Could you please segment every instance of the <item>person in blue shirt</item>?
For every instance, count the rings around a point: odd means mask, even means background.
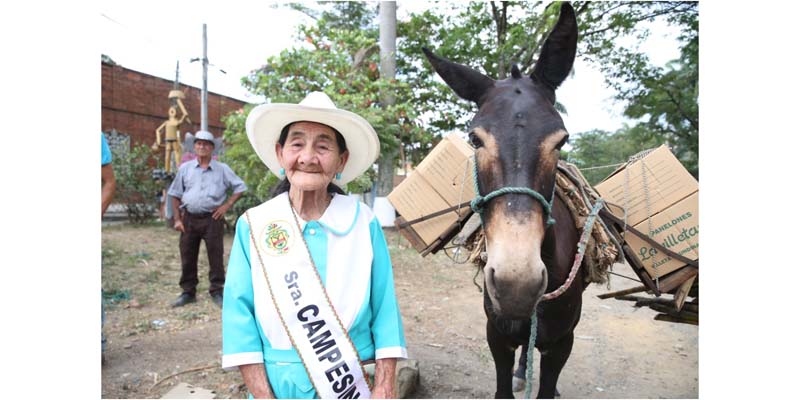
[[[213,160],[212,156],[215,145],[213,134],[207,131],[200,131],[195,135],[194,150],[197,158],[181,165],[167,193],[172,199],[174,222],[174,229],[181,232],[179,246],[181,258],[182,271],[179,283],[182,293],[171,306],[180,307],[196,301],[196,290],[198,283],[198,259],[201,240],[205,242],[209,263],[209,294],[216,305],[222,306],[225,272],[223,262],[224,244],[223,239],[224,229],[224,215],[246,191],[246,185],[226,164]],[[227,196],[229,190],[232,194]]]
[[[112,165],[112,154],[104,134],[101,133],[101,216],[105,213],[114,195],[116,186],[116,181]]]
[[[104,215],[114,196],[116,185],[116,180],[112,165],[112,154],[104,134],[101,131],[101,217]],[[106,341],[106,337],[102,332],[102,328],[104,325],[104,309],[102,305],[102,288],[101,290],[101,364],[105,364],[105,359],[104,354]]]
[[[264,104],[253,109],[246,120],[247,135],[257,154],[270,170],[282,179],[273,191],[274,197],[239,217],[229,260],[222,314],[222,367],[227,370],[239,370],[252,396],[259,398],[355,397],[394,398],[396,361],[408,357],[394,285],[391,261],[380,223],[367,206],[344,194],[341,187],[370,168],[380,152],[376,133],[366,120],[353,113],[338,109],[325,93],[313,92],[298,104]],[[371,393],[355,392],[354,374],[372,383]],[[334,311],[328,320],[316,320],[318,304],[329,304]],[[355,363],[346,365],[339,361],[339,347],[343,355],[351,348]],[[371,381],[363,365],[375,362],[374,377]],[[303,278],[304,271],[315,271]]]

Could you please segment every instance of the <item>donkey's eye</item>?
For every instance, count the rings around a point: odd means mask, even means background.
[[[469,133],[469,138],[470,142],[475,149],[479,148],[483,146],[483,143],[477,136],[474,132]]]
[[[568,142],[569,136],[570,135],[567,135],[556,145],[555,149],[558,150],[559,150]]]

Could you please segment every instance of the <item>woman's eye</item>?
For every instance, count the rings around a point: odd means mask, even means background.
[[[483,146],[483,142],[479,139],[475,133],[470,133],[469,136],[469,140],[473,147],[477,149]]]

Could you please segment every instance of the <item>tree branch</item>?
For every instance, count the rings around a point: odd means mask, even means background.
[[[580,6],[576,11],[576,15],[580,15],[581,14],[587,10],[590,3],[589,1],[584,1],[586,2],[582,2]]]
[[[612,11],[625,6],[630,5],[626,3],[619,3],[619,4],[608,9],[604,11],[591,20],[594,22],[595,21],[601,20],[604,16],[608,14]]]
[[[505,79],[507,75],[506,70],[506,61],[502,50],[505,44],[506,26],[506,17],[507,3],[503,2],[503,7],[501,13],[498,9],[494,1],[490,1],[493,17],[496,26],[498,54],[498,79]]]
[[[514,54],[512,55],[512,59],[517,60],[519,60],[522,54],[528,49],[529,49],[529,46],[521,46],[519,50]]]
[[[663,15],[681,12],[685,12],[689,8],[685,9],[677,10],[682,4],[678,4],[668,9],[650,14],[642,16],[638,18],[633,20],[634,23],[638,23],[647,20]],[[612,25],[607,26],[607,27],[593,31],[588,32],[582,35],[583,37],[587,37],[610,30],[616,27]]]
[[[149,390],[151,391],[157,386],[163,382],[178,375],[192,372],[196,372],[217,367],[219,367],[219,364],[212,364],[210,365],[193,368],[178,372],[172,374],[163,378],[157,382],[152,385]]]
[[[538,53],[543,45],[544,40],[543,36],[543,32],[546,26],[546,20],[543,18],[539,20],[539,21],[535,29],[534,34],[530,36],[535,39],[536,43],[532,46],[528,46],[529,52],[525,56],[521,58],[520,62],[521,64],[520,69],[526,73],[524,74],[528,74],[532,73],[533,65],[533,56]]]

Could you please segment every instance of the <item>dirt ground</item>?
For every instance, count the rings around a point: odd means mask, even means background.
[[[179,294],[180,259],[178,252],[178,234],[160,223],[144,226],[120,225],[104,226],[102,231],[105,322],[103,331],[107,339],[101,384],[102,398],[160,398],[181,382],[213,392],[215,398],[246,398],[246,391],[238,372],[225,372],[220,368],[221,352],[220,310],[208,297],[207,264],[204,245],[201,249],[198,302],[175,310],[169,305]],[[639,283],[612,276],[610,287],[592,284],[585,293],[582,319],[575,332],[576,338],[572,354],[560,377],[558,388],[564,398],[698,398],[698,326],[653,321],[654,312],[645,308],[637,309],[629,302],[597,299],[597,294],[634,286]],[[495,379],[492,357],[485,340],[486,319],[482,310],[482,295],[473,282],[475,267],[455,264],[442,253],[422,258],[393,230],[385,230],[394,265],[397,294],[403,318],[410,359],[419,361],[420,384],[413,398],[493,398]],[[628,266],[616,265],[615,272],[631,276]],[[233,234],[225,236],[226,262]]]

